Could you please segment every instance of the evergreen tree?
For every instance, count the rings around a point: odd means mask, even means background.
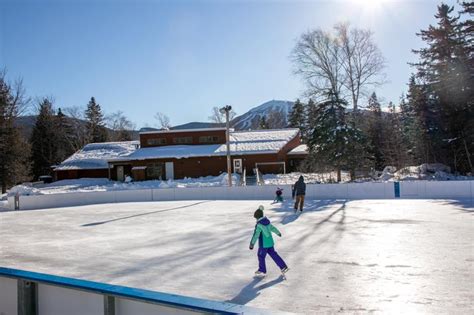
[[[305,125],[304,131],[302,134],[303,142],[307,143],[314,131],[314,126],[315,128],[318,113],[317,111],[317,107],[313,100],[310,98],[306,106],[305,115],[305,122],[304,127]]]
[[[315,127],[311,138],[309,142],[310,146],[310,159],[322,163],[332,166],[337,172],[337,180],[341,181],[341,172],[342,168],[346,168],[350,170],[352,179],[354,178],[355,169],[364,164],[366,158],[363,143],[364,139],[360,131],[349,124],[346,120],[345,106],[347,106],[347,102],[329,91],[327,100],[322,102],[317,105],[317,115]]]
[[[394,166],[398,169],[410,165],[411,161],[409,154],[408,155],[407,143],[404,136],[404,127],[402,121],[402,116],[401,112],[397,112],[396,107],[391,101],[388,107],[389,111],[383,120],[385,132],[382,144],[382,150],[386,165]],[[402,104],[404,101],[402,97]]]
[[[265,116],[261,116],[259,120],[259,129],[269,129],[269,127],[266,120]]]
[[[45,97],[40,103],[38,109],[39,111],[35,125],[33,128],[31,138],[31,148],[32,170],[35,179],[42,175],[46,175],[51,174],[51,167],[61,161],[57,158],[58,142],[58,137],[56,121],[51,101]]]
[[[301,100],[297,99],[293,106],[288,118],[288,126],[291,128],[299,128],[302,135],[303,133],[304,135],[305,123],[305,118],[304,105],[299,101]]]
[[[405,115],[407,118],[406,133],[414,161],[418,164],[425,163],[441,162],[443,155],[441,144],[442,137],[440,127],[439,108],[435,99],[430,98],[430,90],[429,86],[417,83],[415,77],[411,76],[407,96],[407,101],[405,105]]]
[[[57,140],[57,150],[55,159],[59,161],[63,161],[75,152],[73,144],[76,141],[73,129],[70,118],[64,115],[60,107],[56,116],[55,121]]]
[[[88,137],[88,141],[93,143],[98,142],[103,142],[107,141],[107,132],[105,127],[104,118],[99,104],[97,104],[94,97],[92,97],[88,104],[85,113],[85,117],[87,121]]]
[[[474,123],[474,96],[473,92],[474,80],[474,68],[472,62],[472,41],[469,41],[469,36],[472,36],[472,27],[470,32],[468,25],[459,22],[459,17],[452,17],[453,8],[441,3],[436,16],[438,22],[436,26],[431,26],[426,30],[422,30],[418,35],[429,45],[425,48],[415,51],[420,57],[420,61],[415,65],[418,71],[417,75],[422,81],[424,86],[422,90],[426,99],[436,107],[436,112],[439,117],[437,133],[440,139],[432,143],[435,154],[433,160],[448,163],[456,169],[463,172],[474,171],[471,157],[474,150],[474,136],[472,130]],[[469,4],[464,8],[469,12]]]
[[[366,132],[368,143],[368,152],[371,156],[374,162],[375,170],[382,170],[385,165],[385,160],[382,151],[383,138],[386,136],[385,133],[383,120],[381,106],[378,100],[375,92],[373,92],[368,101],[368,106],[367,108],[369,111],[367,118],[366,128],[367,128]]]
[[[8,188],[15,184],[28,179],[29,168],[28,159],[28,143],[22,137],[19,128],[15,126],[15,121],[21,110],[27,105],[28,101],[24,96],[24,91],[22,87],[21,81],[18,81],[15,86],[10,85],[6,80],[4,72],[0,71],[0,180],[1,192],[5,193]]]

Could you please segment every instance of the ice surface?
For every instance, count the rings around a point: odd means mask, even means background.
[[[472,313],[474,305],[474,248],[473,209],[461,201],[449,200],[365,200],[354,201],[333,200],[307,200],[305,212],[298,216],[292,213],[290,203],[272,204],[268,201],[194,201],[109,204],[46,210],[0,212],[1,266],[111,283],[255,306],[310,314],[321,313],[363,313],[376,312],[398,314],[465,314]],[[252,279],[253,273],[257,268],[256,250],[250,251],[248,246],[255,223],[252,214],[259,204],[264,204],[267,217],[281,230],[283,238],[276,238],[276,249],[291,268],[285,281],[279,277],[279,270],[268,257],[268,276],[262,280]]]

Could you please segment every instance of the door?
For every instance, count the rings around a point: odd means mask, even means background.
[[[165,165],[165,169],[166,179],[174,179],[174,166],[173,162],[166,162]]]
[[[117,166],[117,180],[120,181],[124,181],[124,167],[122,166]]]
[[[234,173],[242,173],[242,159],[234,159],[233,162],[234,169]]]

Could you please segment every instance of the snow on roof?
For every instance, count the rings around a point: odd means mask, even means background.
[[[127,141],[125,142],[116,142],[94,143],[88,144],[57,166],[54,170],[68,170],[91,169],[108,169],[108,160],[128,155],[135,151],[139,146],[139,141]]]
[[[305,144],[301,144],[290,151],[289,150],[288,155],[301,155],[308,154],[308,146]]]
[[[230,133],[230,147],[231,155],[239,155],[260,154],[277,153],[291,140],[298,134],[299,129],[280,129],[276,130],[240,131],[234,131]],[[185,158],[194,157],[217,156],[226,156],[226,144],[212,144],[210,145],[172,145],[166,146],[141,148],[128,155],[110,159],[110,162],[117,161],[153,159],[168,158]]]

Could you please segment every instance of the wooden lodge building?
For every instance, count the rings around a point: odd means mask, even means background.
[[[201,129],[150,131],[140,133],[140,141],[97,143],[89,144],[59,165],[54,168],[56,180],[86,177],[105,177],[114,180],[123,181],[126,175],[131,175],[135,181],[159,179],[181,179],[187,177],[217,176],[227,170],[226,128],[209,128]],[[277,129],[279,130],[230,131],[230,152],[233,172],[240,173],[253,174],[256,167],[263,173],[283,173],[293,170],[307,154],[306,146],[301,144],[299,129]]]

